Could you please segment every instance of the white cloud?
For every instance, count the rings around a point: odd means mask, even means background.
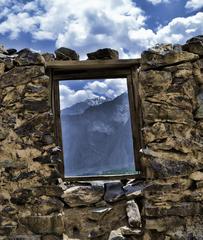
[[[143,11],[135,5],[132,0],[110,0],[106,1],[100,0],[73,0],[75,1],[67,0],[34,0],[30,3],[23,5],[22,1],[8,0],[8,3],[5,3],[4,8],[6,7],[10,10],[5,14],[9,17],[0,24],[0,30],[1,34],[9,33],[11,38],[17,38],[21,32],[27,32],[26,25],[30,30],[30,32],[35,40],[51,39],[56,42],[56,47],[64,46],[75,49],[84,57],[87,52],[94,51],[100,48],[111,47],[119,50],[122,56],[129,57],[129,55],[125,52],[125,48],[132,47],[128,37],[128,30],[137,30],[145,24],[146,17]],[[18,14],[26,16],[22,19],[20,18]],[[29,18],[31,22],[27,22]]]
[[[108,98],[114,98],[118,96],[124,92],[127,91],[127,87],[126,80],[121,78],[122,79],[118,79],[118,78],[116,79],[107,79],[103,81],[98,81],[88,82],[84,89],[92,91],[95,94],[100,94]]]
[[[201,12],[200,12],[195,15],[186,18],[182,17],[176,18],[174,19],[167,25],[159,28],[157,32],[154,32],[149,29],[146,29],[142,28],[137,31],[130,31],[129,33],[129,37],[131,41],[138,45],[146,48],[147,47],[151,47],[157,43],[178,43],[183,44],[188,39],[195,35],[201,34],[203,31],[203,13]]]
[[[110,98],[112,99],[118,96],[127,91],[127,87],[126,80],[124,79],[120,79],[116,78],[118,79],[107,79],[100,81],[94,80],[96,81],[89,81],[85,80],[83,81],[88,81],[87,82],[82,89],[78,90],[74,90],[70,88],[66,85],[61,83],[59,87],[60,91],[60,101],[61,109],[63,109],[67,107],[69,107],[79,102],[82,102],[88,99],[91,99],[99,97],[104,98],[102,99]]]
[[[88,99],[91,99],[97,97],[97,95],[93,94],[91,91],[87,90],[80,90],[76,91],[69,88],[68,86],[60,84],[59,88],[60,92],[60,108],[63,109],[67,107],[69,107],[79,102],[82,102]]]
[[[22,0],[0,0],[0,5],[1,9],[0,18],[3,17],[0,21],[0,34],[7,34],[10,38],[15,39],[23,32],[30,33],[34,40],[54,40],[57,48],[63,46],[76,50],[80,55],[82,59],[86,58],[86,53],[96,50],[100,48],[110,47],[119,50],[121,58],[137,58],[143,50],[157,43],[183,43],[192,36],[202,34],[203,30],[203,13],[201,12],[189,17],[180,17],[174,19],[164,26],[160,26],[157,32],[147,28],[145,24],[147,18],[144,12],[131,0],[84,0],[34,0],[24,4]],[[169,0],[147,0],[155,4],[171,1]],[[200,6],[200,4],[203,0],[199,0],[194,7]],[[191,5],[188,3],[196,2],[193,0],[187,2],[186,7]]]
[[[193,10],[197,10],[203,7],[203,0],[188,0],[185,6],[185,8]]]
[[[149,2],[153,4],[154,5],[156,5],[162,3],[169,3],[169,0],[146,0]]]

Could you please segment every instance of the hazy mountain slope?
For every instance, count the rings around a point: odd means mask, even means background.
[[[62,123],[62,132],[66,175],[96,175],[104,173],[112,173],[126,171],[127,168],[130,172],[134,166],[133,157],[133,152],[131,132],[130,119],[128,105],[128,99],[127,94],[123,94],[113,100],[99,105],[87,108],[82,114],[72,115],[68,115],[67,109],[63,110],[61,115]],[[79,107],[78,102],[77,107]]]

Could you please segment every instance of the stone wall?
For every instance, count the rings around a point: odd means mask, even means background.
[[[0,219],[0,240],[9,239],[57,240],[61,239],[70,240],[85,240],[89,239],[102,240],[190,240],[203,240],[203,88],[203,37],[199,36],[190,40],[184,45],[160,45],[142,53],[140,68],[137,72],[136,79],[139,83],[139,92],[142,100],[143,122],[142,132],[144,144],[142,151],[142,167],[146,178],[138,180],[109,182],[73,183],[63,181],[56,167],[59,160],[59,149],[54,142],[53,116],[50,104],[50,83],[49,78],[45,73],[45,61],[54,60],[54,55],[34,53],[26,49],[17,53],[0,48]],[[56,52],[56,57],[61,60],[78,59],[78,55],[73,51],[61,49]],[[106,58],[118,58],[116,51],[106,50],[90,54],[91,59]]]

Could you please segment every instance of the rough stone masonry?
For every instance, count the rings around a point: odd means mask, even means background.
[[[128,240],[203,240],[203,234],[203,65],[203,36],[197,36],[187,41],[186,45],[158,45],[142,53],[140,64],[136,77],[139,82],[139,93],[141,98],[143,115],[143,125],[142,132],[144,143],[141,160],[145,178],[138,180],[131,180],[125,184],[119,181],[96,185],[92,183],[77,183],[63,182],[57,167],[59,151],[54,141],[53,116],[49,100],[50,88],[50,79],[45,73],[45,61],[55,61],[55,55],[34,53],[27,49],[17,52],[13,49],[0,48],[0,240],[12,239],[19,240],[58,240],[63,239],[68,240]],[[117,59],[118,55],[116,51],[109,49],[105,49],[89,54],[90,59]],[[79,55],[72,50],[64,48],[56,50],[56,59],[61,60],[79,59]]]

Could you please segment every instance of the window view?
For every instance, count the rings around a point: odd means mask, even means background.
[[[64,80],[59,82],[60,105],[60,116],[61,124],[65,175],[66,177],[77,176],[119,175],[132,174],[136,173],[134,157],[132,133],[128,98],[127,81],[125,78],[120,79],[70,80]]]

